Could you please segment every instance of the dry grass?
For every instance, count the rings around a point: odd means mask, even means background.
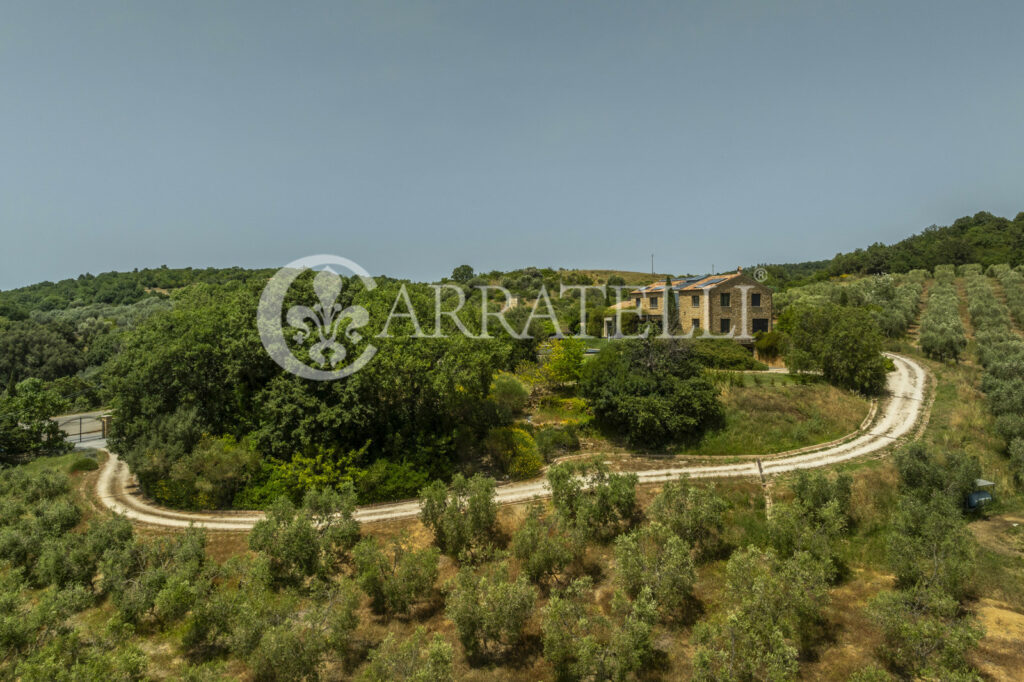
[[[863,569],[855,569],[852,578],[830,591],[831,602],[824,612],[829,623],[832,641],[817,652],[817,659],[804,664],[801,671],[803,679],[828,681],[848,679],[855,672],[876,663],[873,653],[881,642],[880,634],[870,621],[865,609],[870,599],[881,591],[892,588],[893,579],[891,575]]]
[[[974,611],[987,633],[972,656],[972,660],[987,679],[1013,681],[1024,679],[1024,615],[1009,608],[1006,604],[990,599],[980,599]]]
[[[696,446],[684,449],[679,454],[706,456],[751,454],[755,455],[776,453],[834,440],[855,431],[866,416],[871,403],[862,397],[825,384],[791,384],[756,386],[723,386],[721,396],[726,416],[725,429],[709,434]]]

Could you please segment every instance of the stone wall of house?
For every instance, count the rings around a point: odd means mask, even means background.
[[[681,291],[679,301],[680,316],[683,334],[687,334],[694,330],[694,320],[698,320],[697,329],[694,335],[699,336],[704,325],[704,313],[703,309],[704,301],[704,296],[703,292],[691,291]],[[693,305],[693,298],[697,296],[697,306]]]
[[[739,336],[741,332],[740,326],[742,319],[741,296],[745,295],[747,299],[747,319],[746,336],[754,336],[754,319],[766,319],[768,332],[772,330],[772,293],[769,288],[742,274],[710,289],[711,322],[710,329],[713,334],[720,333],[722,319],[728,319],[734,330],[735,335]],[[758,308],[751,305],[752,294],[760,294],[761,304]],[[730,305],[726,307],[721,306],[721,294],[730,294]],[[751,286],[745,292],[741,291],[740,286]]]
[[[746,336],[752,337],[754,333],[754,319],[767,319],[767,330],[771,331],[773,324],[772,290],[746,275],[739,275],[707,290],[680,291],[678,300],[682,334],[689,334],[694,327],[694,320],[699,320],[694,336],[699,338],[705,325],[715,335],[720,334],[722,318],[729,319],[737,337],[742,333],[739,327],[742,320],[741,295],[740,286],[749,286],[745,293],[747,300],[747,323]],[[654,293],[658,298],[656,306],[651,306],[650,294],[644,294],[641,304],[641,312],[644,317],[658,321],[663,313],[665,291]],[[751,305],[752,294],[761,294],[761,304],[758,308]],[[730,294],[730,305],[726,307],[721,306],[721,296],[724,292]],[[704,308],[710,304],[710,325]],[[698,300],[695,306],[694,297]]]

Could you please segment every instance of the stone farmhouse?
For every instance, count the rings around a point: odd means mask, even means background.
[[[612,307],[621,323],[625,323],[628,316],[637,315],[641,324],[650,323],[661,329],[667,294],[676,297],[681,327],[679,334],[699,337],[709,333],[715,336],[731,335],[738,343],[753,344],[755,333],[771,331],[773,315],[772,290],[743,273],[742,268],[733,273],[671,280],[671,290],[666,293],[666,282],[657,282],[631,291],[627,299]],[[605,317],[604,333],[606,337],[616,335],[616,317]]]

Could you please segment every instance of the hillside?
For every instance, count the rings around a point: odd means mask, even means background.
[[[944,227],[933,225],[912,236],[889,245],[878,243],[846,253],[836,254],[831,260],[784,264],[763,264],[770,276],[767,283],[778,288],[786,288],[845,274],[901,273],[916,269],[932,270],[937,265],[978,263],[985,267],[996,264],[1007,263],[1013,266],[1024,263],[1024,211],[1011,220],[985,212],[980,212],[972,216],[965,216]]]

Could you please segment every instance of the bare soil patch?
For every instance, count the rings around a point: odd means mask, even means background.
[[[1007,514],[977,520],[971,523],[969,527],[979,544],[999,554],[1024,557],[1024,517]]]
[[[989,599],[983,599],[978,602],[975,612],[987,632],[973,656],[973,661],[987,679],[1013,681],[1024,679],[1024,615],[1012,610],[1004,603]]]

